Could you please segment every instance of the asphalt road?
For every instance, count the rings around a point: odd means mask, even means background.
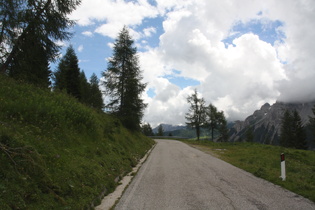
[[[273,184],[252,175],[225,162],[200,151],[178,141],[162,140],[157,140],[157,144],[153,151],[121,198],[115,209],[138,210],[144,209],[152,210],[156,209],[161,210],[167,209],[171,210],[200,209],[247,209],[291,209],[308,210],[315,209],[314,203],[302,197]]]

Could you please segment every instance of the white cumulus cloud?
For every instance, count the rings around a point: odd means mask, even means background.
[[[162,123],[183,124],[185,120],[184,116],[188,109],[186,98],[196,88],[208,103],[212,103],[225,112],[230,120],[243,119],[266,102],[304,100],[315,100],[315,70],[315,59],[313,59],[315,50],[315,1],[311,0],[298,1],[294,0],[240,0],[236,1],[224,0],[156,0],[156,6],[151,5],[147,0],[124,1],[120,0],[115,1],[107,0],[83,0],[81,6],[72,14],[71,18],[76,19],[81,26],[90,26],[89,31],[82,33],[86,36],[92,36],[92,31],[108,37],[115,38],[124,25],[129,26],[133,38],[146,46],[139,53],[139,59],[147,89],[154,92],[154,97],[149,97],[147,93],[142,94],[148,105],[145,114],[144,120],[155,125]],[[235,26],[242,24],[247,27],[254,22],[261,24],[263,32],[270,30],[274,22],[283,23],[274,30],[280,33],[274,35],[275,42],[269,43],[253,28],[245,32]],[[171,82],[170,76],[186,78],[198,81],[199,85],[184,87],[180,87]],[[153,25],[144,25],[145,20],[157,17],[163,19],[162,26],[164,30],[159,30]],[[157,47],[150,47],[150,37],[160,32]],[[279,34],[284,34],[280,40]],[[223,41],[230,38],[230,42]]]

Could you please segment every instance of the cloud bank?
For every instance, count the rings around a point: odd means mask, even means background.
[[[157,0],[153,3],[143,0],[133,1],[83,0],[82,6],[72,15],[82,26],[95,25],[94,33],[114,38],[124,25],[131,27],[133,35],[140,46],[146,45],[139,53],[140,64],[143,70],[144,82],[148,82],[147,91],[143,96],[148,105],[145,114],[144,120],[154,126],[160,123],[185,124],[184,116],[188,109],[186,98],[196,88],[208,103],[212,103],[225,112],[226,116],[231,120],[243,119],[266,102],[272,103],[278,100],[287,102],[292,101],[307,101],[315,99],[314,83],[315,75],[315,60],[312,55],[315,50],[315,2],[311,0],[300,1],[290,0],[271,0],[259,1],[241,0],[237,1],[221,0]],[[162,29],[158,36],[158,46],[151,47],[149,42],[144,39],[158,33],[155,26],[144,26],[146,22],[161,17]],[[198,85],[181,87],[171,82],[170,77],[181,79],[190,79],[198,82]],[[149,91],[155,94],[149,96]],[[91,32],[85,35],[92,36]]]

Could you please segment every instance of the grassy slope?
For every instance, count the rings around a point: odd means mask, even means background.
[[[300,150],[285,148],[277,146],[266,145],[255,143],[215,143],[207,141],[184,141],[187,143],[199,149],[209,153],[255,175],[303,196],[315,202],[315,151],[310,151]],[[279,178],[280,174],[280,154],[285,153],[286,167],[286,182]]]
[[[152,145],[153,141],[137,133],[133,133],[123,128],[118,120],[103,113],[91,109],[79,103],[74,99],[60,93],[52,93],[47,90],[42,90],[26,84],[20,84],[0,74],[0,209],[77,209],[88,208],[92,202],[98,202],[98,196],[105,190],[107,194],[116,187],[115,179],[119,176],[129,171]]]

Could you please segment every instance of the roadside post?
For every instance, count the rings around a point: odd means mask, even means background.
[[[286,177],[285,162],[285,156],[283,152],[280,156],[281,162],[281,174],[280,178],[282,178],[282,181],[285,181]]]

